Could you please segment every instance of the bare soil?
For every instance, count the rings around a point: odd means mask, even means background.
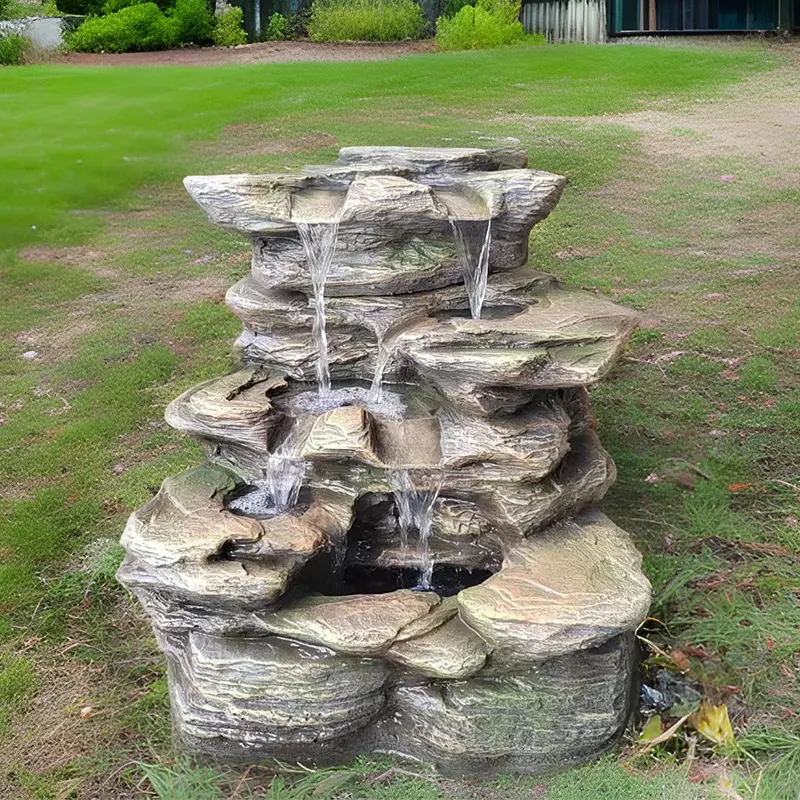
[[[320,43],[305,41],[265,42],[230,48],[211,47],[201,48],[184,48],[165,51],[117,54],[65,53],[62,63],[87,66],[216,66],[228,64],[267,63],[282,63],[306,61],[372,61],[433,52],[435,47],[432,40],[416,42],[366,43]]]

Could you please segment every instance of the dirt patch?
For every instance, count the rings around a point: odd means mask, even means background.
[[[642,134],[640,145],[645,155],[658,161],[670,157],[693,159],[728,157],[746,157],[766,169],[779,171],[783,185],[800,185],[800,52],[800,40],[780,46],[777,51],[788,59],[780,68],[753,76],[741,82],[727,86],[713,99],[700,99],[688,102],[662,101],[656,109],[618,114],[608,114],[601,117],[542,116],[514,115],[513,120],[527,127],[535,128],[537,123],[554,122],[567,122],[591,126],[614,124],[628,127]]]
[[[33,263],[53,263],[68,266],[75,266],[86,267],[91,263],[103,257],[103,253],[99,250],[83,246],[52,248],[37,246],[22,249],[19,254],[21,260]]]
[[[111,54],[67,53],[61,63],[91,66],[159,66],[164,65],[187,66],[214,66],[226,64],[269,63],[285,63],[305,61],[366,61],[383,60],[432,52],[436,49],[433,40],[419,42],[375,43],[319,43],[304,41],[258,43],[231,48],[189,48],[154,52]]]

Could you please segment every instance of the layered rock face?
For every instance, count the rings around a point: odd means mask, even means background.
[[[166,421],[204,444],[209,462],[166,480],[158,494],[132,516],[121,539],[127,554],[117,575],[147,610],[167,660],[176,735],[193,752],[239,761],[274,756],[330,764],[364,752],[387,752],[429,762],[448,774],[549,770],[597,755],[614,742],[627,722],[635,672],[633,632],[647,614],[651,592],[630,537],[594,508],[615,478],[614,465],[593,432],[586,390],[609,370],[637,320],[634,313],[526,267],[529,234],[556,206],[566,179],[527,168],[527,155],[519,150],[343,148],[336,163],[290,175],[187,177],[185,186],[214,222],[234,228],[253,240],[252,272],[228,291],[227,303],[245,327],[235,346],[240,369],[190,389],[168,406]]]

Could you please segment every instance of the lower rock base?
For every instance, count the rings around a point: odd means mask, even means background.
[[[576,652],[521,669],[489,664],[475,677],[465,680],[426,680],[378,659],[357,658],[278,637],[238,639],[189,634],[159,638],[168,656],[173,715],[178,741],[193,753],[222,761],[253,761],[271,757],[321,766],[345,762],[362,753],[385,753],[433,765],[445,776],[469,776],[509,772],[541,773],[555,770],[593,758],[612,746],[624,730],[629,715],[636,668],[635,647],[632,634],[617,637],[598,648]]]

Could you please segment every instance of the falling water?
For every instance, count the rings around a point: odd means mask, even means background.
[[[283,512],[293,508],[296,504],[306,468],[306,461],[300,457],[301,443],[297,424],[295,425],[275,451],[268,457],[267,480],[267,486],[276,509]]]
[[[433,508],[441,487],[441,475],[431,476],[431,483],[428,488],[421,488],[415,485],[409,470],[390,470],[389,481],[393,491],[398,512],[401,546],[406,551],[409,546],[409,535],[415,528],[418,534],[418,542],[417,551],[420,574],[418,589],[431,590],[434,562],[429,550],[429,540],[432,529]]]
[[[469,298],[470,308],[473,319],[480,319],[482,306],[485,298],[488,278],[488,263],[491,244],[491,219],[483,220],[463,220],[451,219],[450,222],[455,241],[456,250]]]
[[[268,517],[288,512],[296,505],[308,462],[300,457],[300,443],[296,426],[289,433],[283,442],[268,458],[265,479],[256,482],[256,489],[231,501],[227,508],[249,516],[261,516]]]
[[[381,403],[383,399],[383,376],[389,361],[392,354],[392,348],[385,342],[384,337],[380,336],[378,342],[378,348],[375,371],[373,377],[368,396],[368,403],[377,405]]]
[[[326,327],[324,291],[326,281],[329,274],[336,246],[338,233],[338,220],[333,222],[295,223],[303,246],[311,277],[314,298],[315,316],[312,331],[312,337],[318,353],[317,368],[317,390],[320,395],[326,395],[330,390],[330,373]]]

